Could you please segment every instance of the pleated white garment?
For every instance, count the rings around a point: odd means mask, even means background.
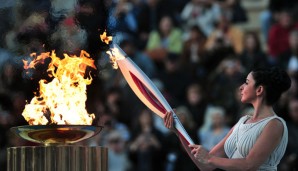
[[[287,127],[285,121],[281,118],[277,116],[273,116],[265,118],[259,121],[254,123],[250,123],[246,124],[245,121],[249,119],[250,116],[247,115],[242,117],[234,127],[233,131],[227,139],[225,143],[224,148],[226,155],[230,158],[245,158],[249,153],[249,152],[257,140],[262,131],[268,122],[273,119],[279,119],[283,123],[284,129],[283,135],[281,140],[279,144],[273,152],[269,157],[260,167],[258,171],[277,171],[277,166],[282,158],[285,152],[288,141],[288,132]]]

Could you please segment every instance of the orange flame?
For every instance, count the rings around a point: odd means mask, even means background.
[[[71,125],[91,125],[95,115],[87,113],[85,103],[87,99],[86,92],[86,86],[91,84],[93,78],[84,78],[86,68],[91,67],[95,69],[94,60],[90,58],[89,54],[85,51],[82,50],[80,56],[69,56],[65,53],[63,59],[58,58],[54,51],[40,54],[38,57],[34,52],[31,56],[35,59],[32,62],[24,61],[24,69],[35,68],[35,64],[43,64],[46,58],[51,58],[51,61],[48,67],[49,76],[54,77],[52,81],[47,83],[47,80],[40,80],[39,83],[40,88],[38,96],[33,97],[30,104],[26,104],[25,108],[22,114],[30,125],[44,125],[48,124]]]
[[[112,41],[112,36],[107,36],[106,30],[105,32],[104,30],[103,34],[100,35],[101,41],[105,42],[107,44],[111,43],[109,42]]]
[[[114,47],[113,49],[112,47],[109,51],[105,52],[109,55],[111,63],[112,63],[112,67],[115,69],[119,69],[118,68],[117,60],[125,59],[125,58],[118,48]]]

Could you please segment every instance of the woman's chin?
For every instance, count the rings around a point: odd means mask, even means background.
[[[241,98],[240,101],[243,103],[248,103],[245,99]]]

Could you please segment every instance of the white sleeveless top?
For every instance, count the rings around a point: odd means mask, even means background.
[[[224,149],[226,154],[229,158],[245,158],[249,153],[249,152],[255,143],[264,128],[269,121],[276,118],[280,120],[283,124],[284,128],[283,135],[280,142],[276,148],[269,157],[260,167],[258,171],[277,171],[277,166],[282,158],[285,152],[288,141],[288,132],[287,127],[285,121],[281,118],[277,116],[273,116],[265,118],[257,122],[253,123],[249,123],[245,124],[245,121],[249,119],[249,116],[243,116],[234,127],[234,128],[231,134],[227,139],[224,145]]]

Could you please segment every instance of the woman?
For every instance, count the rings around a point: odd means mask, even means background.
[[[217,168],[230,171],[233,170],[237,171],[244,170],[261,170],[272,171],[277,170],[277,166],[284,154],[288,139],[288,131],[284,120],[276,115],[272,108],[273,104],[277,102],[283,92],[289,89],[291,85],[291,81],[286,72],[275,68],[269,69],[258,69],[254,70],[248,74],[246,81],[240,88],[241,98],[241,102],[252,104],[254,111],[253,115],[249,115],[243,116],[233,128],[229,132],[225,138],[220,142],[209,152],[199,145],[189,145],[192,150],[192,154],[194,155],[201,170],[213,170]],[[164,118],[165,126],[173,129],[173,119],[169,111]]]

